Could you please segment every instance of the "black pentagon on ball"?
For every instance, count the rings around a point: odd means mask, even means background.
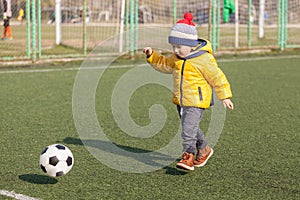
[[[58,148],[56,149],[65,150],[65,146],[58,144],[54,147]]]
[[[43,173],[47,173],[46,168],[42,165],[40,165],[41,169],[45,172]]]
[[[69,156],[66,161],[67,165],[70,166],[71,166],[73,161],[72,157]]]
[[[41,155],[45,153],[48,149],[48,147],[46,147],[41,153]]]
[[[57,172],[56,175],[57,176],[64,176],[65,175],[63,171],[59,171],[61,172]]]
[[[59,161],[59,159],[55,156],[51,157],[49,159],[49,164],[55,166],[56,166]]]

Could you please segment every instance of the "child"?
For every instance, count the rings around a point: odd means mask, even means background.
[[[3,3],[3,17],[4,25],[3,23],[4,28],[3,35],[1,39],[4,40],[8,39],[11,40],[13,39],[12,34],[11,27],[9,23],[10,19],[12,15],[11,6],[11,0],[4,0]]]
[[[21,24],[23,24],[24,14],[24,9],[22,8],[20,8],[19,13],[19,17],[18,15],[17,20],[21,22]]]
[[[218,66],[216,61],[212,53],[211,44],[206,40],[202,39],[198,39],[196,27],[192,21],[193,17],[191,13],[185,13],[184,19],[178,21],[172,28],[168,39],[173,48],[174,53],[167,57],[162,55],[148,47],[144,48],[144,52],[147,57],[147,62],[155,69],[164,73],[172,74],[174,80],[173,103],[176,104],[181,120],[182,128],[183,148],[184,152],[181,160],[176,165],[176,167],[187,170],[193,171],[194,167],[200,167],[204,166],[213,153],[213,149],[209,147],[205,138],[199,127],[199,124],[203,115],[204,110],[210,107],[213,103],[212,90],[213,87],[218,97],[222,100],[224,107],[228,107],[229,109],[233,109],[233,104],[230,99],[232,96],[230,85],[225,76]]]

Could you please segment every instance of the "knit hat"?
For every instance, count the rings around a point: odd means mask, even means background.
[[[187,12],[187,13],[184,14],[184,19],[182,19],[176,22],[176,24],[172,27],[168,40],[170,44],[175,44],[189,46],[194,47],[198,45],[199,44],[198,39],[197,31],[194,23],[192,22],[193,16],[192,14]]]

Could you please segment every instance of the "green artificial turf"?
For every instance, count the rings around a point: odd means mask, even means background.
[[[65,66],[60,66],[58,71],[36,72],[29,72],[30,69],[11,69],[22,73],[7,73],[10,69],[0,69],[0,76],[0,190],[13,191],[29,196],[44,199],[92,199],[195,199],[300,199],[299,155],[300,143],[299,129],[300,109],[300,70],[299,66],[300,58],[282,58],[274,57],[270,59],[244,61],[218,62],[231,84],[235,109],[226,113],[226,119],[222,133],[217,143],[214,147],[215,153],[206,166],[193,172],[186,172],[175,168],[176,160],[171,164],[156,171],[144,173],[130,173],[113,169],[99,161],[88,152],[80,138],[75,127],[72,110],[72,96],[77,70],[63,70]],[[148,138],[132,137],[119,129],[111,110],[111,98],[116,82],[131,68],[111,68],[104,72],[97,88],[95,96],[95,105],[98,121],[110,140],[125,150],[138,153],[153,151],[167,144],[175,136],[179,123],[176,108],[171,102],[171,92],[164,87],[154,84],[147,84],[137,89],[131,96],[129,110],[135,123],[144,126],[150,123],[149,110],[154,103],[163,105],[168,117],[164,128],[155,136]],[[61,143],[70,148],[75,158],[74,168],[64,177],[52,178],[45,175],[39,167],[39,155],[46,145]],[[201,127],[206,132],[210,119],[209,109],[205,114]],[[75,63],[74,68],[79,67],[79,63]],[[1,195],[0,199],[10,199]]]

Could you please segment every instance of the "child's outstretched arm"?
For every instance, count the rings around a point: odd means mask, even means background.
[[[222,100],[222,101],[225,108],[227,107],[232,110],[234,109],[234,107],[233,102],[229,99],[226,99]]]
[[[170,74],[173,72],[173,67],[175,63],[176,56],[173,54],[167,57],[155,51],[150,47],[145,47],[143,50],[143,52],[146,56],[147,62],[155,69],[160,72]]]

